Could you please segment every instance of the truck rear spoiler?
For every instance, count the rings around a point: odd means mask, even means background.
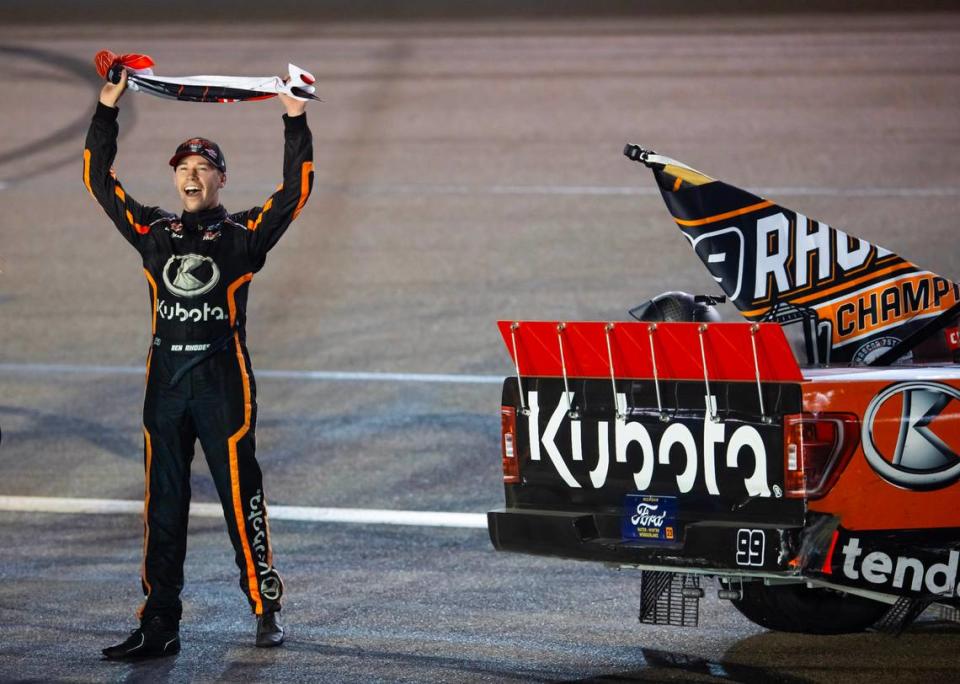
[[[607,378],[630,379],[779,382],[800,382],[804,377],[780,325],[776,323],[691,323],[516,321],[499,321],[498,326],[519,377]]]

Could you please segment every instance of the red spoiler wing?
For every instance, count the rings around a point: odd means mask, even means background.
[[[607,377],[653,379],[655,362],[657,377],[662,380],[703,380],[705,375],[711,380],[776,382],[798,382],[802,380],[801,371],[780,326],[775,323],[665,323],[617,322],[499,321],[498,326],[508,350],[522,377],[563,377],[565,367],[567,377],[584,378],[602,378]]]

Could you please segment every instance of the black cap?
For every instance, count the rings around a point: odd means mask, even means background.
[[[187,140],[179,145],[169,162],[170,166],[175,167],[182,158],[193,155],[198,155],[203,157],[209,161],[222,172],[226,172],[225,159],[219,146],[214,142],[204,138],[196,137]]]

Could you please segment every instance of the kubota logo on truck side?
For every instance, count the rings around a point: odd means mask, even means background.
[[[949,385],[934,382],[914,381],[892,385],[881,392],[872,400],[864,415],[862,438],[864,453],[869,464],[884,479],[895,485],[917,490],[937,489],[954,484],[960,477],[960,390]]]
[[[718,462],[735,475],[743,468],[748,470],[752,465],[752,472],[742,479],[742,490],[725,494],[743,494],[753,497],[772,497],[767,468],[767,454],[761,434],[755,426],[741,423],[727,435],[727,424],[704,415],[701,440],[687,425],[679,420],[671,422],[661,431],[650,429],[640,422],[618,417],[614,422],[614,462],[621,464],[636,463],[640,467],[632,473],[636,491],[645,492],[653,481],[655,465],[672,470],[678,451],[683,453],[683,470],[675,476],[677,490],[682,494],[692,491],[699,478],[704,483],[708,494],[717,496],[721,494],[718,484]],[[581,483],[575,478],[556,443],[557,434],[568,415],[568,407],[574,400],[574,393],[562,393],[541,436],[539,426],[540,407],[538,391],[530,391],[528,395],[530,459],[540,462],[543,449],[562,480],[571,488],[582,488]],[[597,462],[588,475],[593,488],[602,488],[606,482],[611,467],[609,421],[595,421],[597,432]],[[570,456],[573,462],[584,462],[583,420],[570,420]],[[716,400],[714,396],[705,396],[706,414],[715,411]],[[626,395],[620,392],[617,396],[620,416],[626,413]],[[782,489],[774,486],[774,495]],[[655,418],[657,427],[663,424]]]

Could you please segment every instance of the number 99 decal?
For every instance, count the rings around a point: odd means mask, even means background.
[[[764,560],[765,536],[765,530],[739,529],[737,533],[736,546],[736,563],[741,566],[763,566]]]

